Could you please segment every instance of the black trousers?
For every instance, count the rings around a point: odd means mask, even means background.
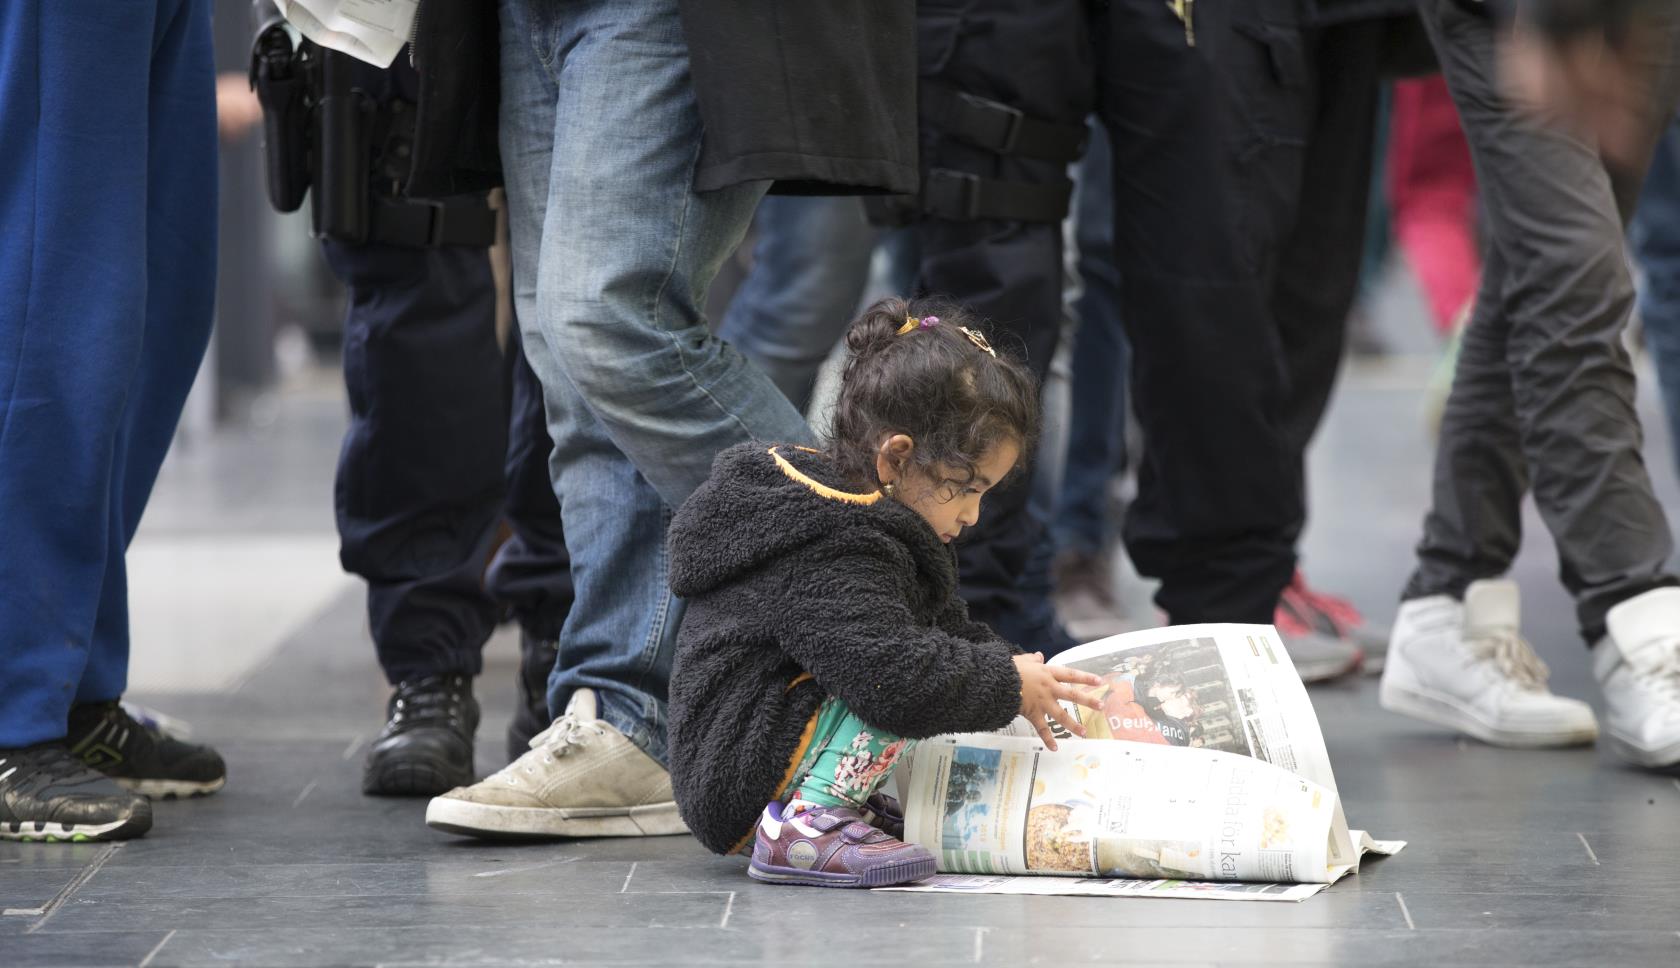
[[[922,0],[918,4],[919,60],[922,78],[1009,105],[1034,118],[1080,126],[1089,113],[1094,95],[1085,5],[1081,0]],[[983,219],[961,221],[931,218],[915,226],[920,259],[916,291],[953,297],[986,321],[997,346],[1022,358],[1041,381],[1047,375],[1060,330],[1063,274],[1062,223]],[[1046,646],[1049,630],[1033,625],[1017,584],[1046,525],[1028,510],[1030,468],[987,496],[978,526],[967,531],[958,549],[960,588],[972,616],[1023,646]],[[933,124],[923,123],[921,133],[922,168],[945,168],[994,179],[1050,185],[1067,179],[1066,164],[1015,155],[998,155],[950,137]]]
[[[1304,452],[1322,417],[1340,360],[1346,316],[1355,294],[1372,154],[1380,22],[1309,28],[1300,23],[1294,0],[1194,5],[1194,46],[1184,23],[1161,0],[1112,0],[1098,12],[1093,32],[1098,61],[1099,111],[1113,138],[1116,259],[1122,280],[1121,317],[1133,350],[1132,396],[1144,436],[1138,495],[1124,521],[1123,536],[1139,572],[1162,580],[1157,602],[1175,622],[1269,622],[1296,565],[1295,547],[1305,521]]]
[[[482,669],[481,647],[508,608],[529,634],[555,639],[572,600],[569,563],[548,470],[550,452],[540,388],[513,338],[504,352],[495,333],[495,290],[487,249],[470,247],[419,248],[326,241],[327,262],[349,289],[343,364],[352,417],[340,457],[334,498],[343,566],[368,582],[368,619],[380,663],[390,681],[447,673],[475,675]],[[513,532],[486,569],[504,518]]]

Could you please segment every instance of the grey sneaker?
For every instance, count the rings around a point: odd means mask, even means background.
[[[1329,681],[1354,673],[1359,669],[1364,656],[1360,649],[1345,640],[1328,636],[1309,630],[1286,630],[1279,628],[1279,636],[1296,670],[1303,682],[1309,684]]]
[[[432,828],[461,835],[493,839],[520,838],[641,836],[681,834],[688,832],[680,818],[667,771],[610,724],[597,718],[597,700],[592,689],[575,692],[565,714],[531,740],[529,750],[502,770],[471,786],[459,787],[430,801],[425,820]]]

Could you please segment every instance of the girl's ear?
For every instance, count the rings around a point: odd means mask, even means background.
[[[882,484],[891,484],[896,482],[902,475],[914,450],[914,440],[906,434],[895,434],[883,440],[877,451],[876,462],[877,476]]]

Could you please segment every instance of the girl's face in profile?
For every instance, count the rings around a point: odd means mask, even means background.
[[[975,525],[979,521],[981,499],[1010,473],[1020,456],[1020,447],[1015,441],[1007,440],[996,445],[980,459],[972,479],[964,480],[965,474],[935,463],[932,475],[913,468],[894,481],[894,498],[917,512],[945,543],[953,542],[964,529]]]

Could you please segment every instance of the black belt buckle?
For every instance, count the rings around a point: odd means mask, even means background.
[[[411,198],[406,200],[407,205],[422,206],[429,209],[428,228],[424,245],[428,247],[436,247],[443,244],[445,226],[447,218],[448,207],[439,201],[428,199]]]
[[[980,190],[980,178],[976,174],[941,168],[929,170],[924,186],[923,208],[929,213],[953,220],[976,220],[979,216]]]
[[[957,97],[969,110],[974,112],[984,126],[989,129],[993,126],[994,119],[1002,118],[1003,126],[1001,137],[993,139],[993,143],[987,146],[995,153],[1005,155],[1014,153],[1017,147],[1025,116],[1021,110],[1012,106],[965,92],[958,92]]]

